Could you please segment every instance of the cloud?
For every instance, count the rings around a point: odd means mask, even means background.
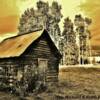
[[[80,5],[81,11],[82,11],[88,16],[92,18],[92,24],[90,28],[91,30],[92,37],[91,42],[93,48],[93,50],[95,45],[96,48],[100,48],[100,20],[99,22],[100,18],[100,12],[99,14],[100,10],[100,0],[86,0],[85,2]]]
[[[3,34],[17,32],[18,30],[17,29],[19,21],[20,16],[24,11],[26,9],[33,6],[34,2],[33,1],[35,0],[31,1],[33,0],[0,0],[0,34]]]
[[[16,0],[5,0],[7,1],[3,0],[0,0],[0,34],[9,33],[10,31],[10,33],[18,31],[17,30],[18,21],[19,11]]]
[[[3,17],[11,15],[15,15],[19,13],[19,11],[16,0],[5,0],[7,1],[3,0],[0,0],[0,17]]]
[[[16,15],[14,16],[7,16],[0,18],[0,34],[10,33],[15,32],[17,32],[17,28],[18,22],[19,17]]]

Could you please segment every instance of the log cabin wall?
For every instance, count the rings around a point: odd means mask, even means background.
[[[10,83],[16,84],[17,80],[16,78],[17,72],[19,69],[23,70],[24,73],[24,68],[26,65],[33,66],[34,69],[34,66],[37,66],[38,69],[38,59],[40,58],[47,59],[48,63],[48,69],[46,71],[46,82],[57,82],[58,80],[59,62],[60,60],[59,55],[57,55],[55,50],[48,38],[44,35],[42,35],[42,36],[30,45],[27,49],[22,55],[18,57],[8,58],[0,59],[0,66],[4,68],[5,68],[5,74],[7,82],[7,83],[11,84]],[[13,70],[12,68],[13,72],[14,71],[10,76],[8,74],[10,73],[7,72],[12,65]],[[13,76],[13,79],[10,78]],[[11,79],[11,82],[8,81]]]
[[[1,76],[2,80],[0,80],[4,83],[6,83],[6,84],[11,86],[16,84],[17,68],[19,67],[18,62],[11,58],[10,59],[8,58],[4,59],[0,59],[0,66],[4,71],[4,73],[2,77]]]
[[[0,68],[1,66],[4,70],[4,75],[2,77],[2,82],[5,83],[7,84],[5,85],[13,86],[17,86],[18,81],[22,78],[18,77],[18,72],[19,70],[24,77],[25,75],[25,66],[30,66],[28,67],[32,66],[34,69],[34,67],[33,63],[37,65],[37,59],[32,59],[32,57],[26,57],[28,58],[21,57],[17,57],[19,58],[16,57],[14,58],[10,58],[0,59]]]
[[[36,41],[34,42],[36,43],[31,44],[29,48],[25,51],[23,55],[22,54],[23,59],[27,59],[26,60],[25,62],[30,61],[28,60],[29,58],[32,63],[33,62],[33,60],[38,67],[38,58],[43,58],[48,60],[48,70],[46,72],[46,81],[48,82],[52,81],[50,82],[58,81],[58,75],[59,67],[58,69],[59,64],[59,60],[60,60],[58,55],[58,58],[56,54],[55,56],[55,49],[50,47],[50,43],[49,45],[50,42],[45,38],[47,37],[43,36]]]

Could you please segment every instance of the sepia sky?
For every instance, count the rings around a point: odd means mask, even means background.
[[[100,33],[99,35],[100,29],[100,20],[99,22],[100,14],[100,0],[54,0],[57,1],[62,5],[62,13],[64,17],[62,18],[69,16],[72,19],[74,19],[75,14],[80,14],[80,13],[85,16],[87,16],[91,18],[92,18],[92,24],[90,28],[91,29],[92,37],[91,42],[94,47],[95,45],[95,49],[96,49],[98,53],[100,50]],[[7,37],[9,37],[13,35],[16,35],[18,30],[17,29],[19,21],[20,16],[24,11],[24,10],[28,8],[33,7],[35,8],[36,6],[36,2],[39,0],[0,0],[0,41]],[[55,1],[53,0],[42,0],[44,1],[48,1],[50,4],[51,6],[52,1]],[[63,19],[62,20],[61,26],[62,28]]]
[[[88,16],[92,18],[91,32],[92,34],[91,44],[92,44],[94,50],[96,50],[96,51],[100,56],[100,20],[99,22],[100,18],[100,0],[85,0],[85,2],[80,5],[80,8],[83,13]]]

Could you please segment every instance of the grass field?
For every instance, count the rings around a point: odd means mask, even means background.
[[[46,91],[38,94],[30,94],[29,98],[28,96],[27,99],[28,100],[100,100],[100,69],[98,68],[86,68],[80,67],[82,68],[78,67],[66,67],[68,68],[64,68],[60,69],[59,76],[59,82],[58,84],[56,83],[52,85],[50,85]],[[0,97],[3,96],[5,96],[5,99],[0,99],[1,100],[20,100],[17,97],[11,96],[12,95],[0,93]],[[7,97],[8,95],[8,99]]]
[[[72,67],[74,68],[64,68],[63,70],[63,68],[60,70],[59,77],[60,82],[65,83],[70,86],[66,86],[68,87],[71,87],[72,89],[73,90],[69,89],[69,90],[71,93],[75,95],[76,94],[91,95],[89,94],[94,95],[100,95],[100,69],[98,68],[76,68]]]

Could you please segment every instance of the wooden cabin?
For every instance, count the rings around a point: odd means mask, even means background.
[[[41,81],[45,83],[48,82],[57,82],[58,80],[59,64],[61,57],[61,55],[59,51],[50,37],[47,31],[46,30],[43,30],[39,31],[28,33],[21,35],[16,36],[6,39],[2,42],[0,44],[0,68],[4,70],[2,81],[10,85],[14,85],[23,78],[23,81],[27,80],[28,81],[30,80],[31,76],[38,75],[38,80],[36,81]]]

